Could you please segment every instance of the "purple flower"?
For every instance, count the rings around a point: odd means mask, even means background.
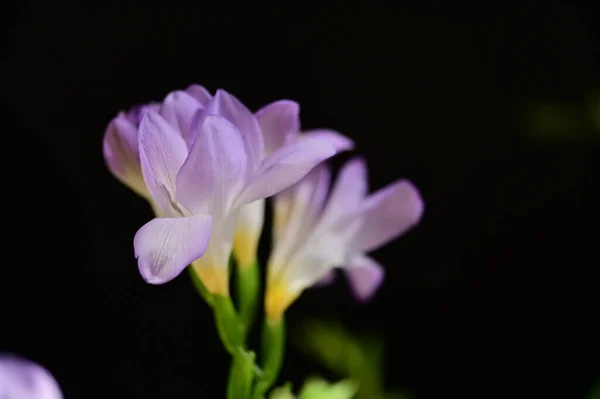
[[[191,140],[191,134],[193,119],[197,112],[203,109],[212,97],[206,89],[199,85],[191,85],[184,91],[175,91],[166,96],[162,103],[153,103],[134,106],[126,113],[121,111],[109,124],[104,135],[103,150],[104,158],[109,169],[113,175],[139,195],[152,202],[152,199],[145,185],[142,173],[138,147],[138,129],[143,115],[149,111],[158,113],[164,118],[185,138],[187,142]]]
[[[140,229],[134,239],[134,247],[140,272],[146,281],[153,284],[161,284],[175,278],[190,262],[210,293],[228,295],[228,262],[240,207],[273,195],[298,182],[319,163],[335,154],[335,149],[327,138],[317,137],[288,144],[266,156],[261,127],[256,117],[235,97],[221,89],[204,105],[188,101],[191,96],[182,94],[167,113],[164,102],[159,113],[148,109],[141,120],[138,131],[138,148],[142,174],[146,188],[161,217],[155,218]]]
[[[351,140],[337,132],[330,130],[316,130],[300,133],[300,108],[298,103],[288,100],[280,100],[264,107],[255,113],[257,119],[260,126],[264,144],[264,151],[263,156],[265,157],[286,146],[301,141],[329,141],[334,147],[337,152],[348,150],[352,148],[354,144]],[[264,218],[265,201],[260,199],[242,207],[240,210],[234,236],[233,249],[238,265],[242,267],[251,265],[256,259],[256,255],[259,239],[263,228]]]
[[[10,355],[0,355],[0,398],[15,399],[62,399],[63,397],[59,387],[52,375],[46,370],[33,362]]]
[[[274,246],[268,265],[266,301],[266,314],[271,319],[278,319],[303,290],[318,283],[323,279],[330,278],[331,271],[337,267],[343,268],[347,274],[355,294],[360,299],[365,300],[372,296],[383,280],[384,272],[380,265],[365,254],[376,249],[404,233],[419,222],[424,208],[420,194],[413,184],[406,180],[399,180],[367,196],[368,189],[366,164],[360,159],[354,159],[346,164],[340,173],[336,183],[329,194],[330,171],[326,165],[320,165],[296,185],[275,196]]]

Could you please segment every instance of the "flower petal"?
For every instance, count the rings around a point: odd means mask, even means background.
[[[300,122],[299,115],[300,109],[299,104],[293,101],[286,100],[282,100],[267,105],[255,113],[261,128],[264,142],[265,156],[270,154],[287,144],[291,142],[300,131]]]
[[[153,112],[158,113],[160,112],[161,104],[152,102],[152,103],[132,106],[127,113],[127,118],[136,128],[139,127],[142,118],[146,112]]]
[[[209,91],[202,86],[197,84],[192,84],[186,88],[186,92],[193,97],[204,107],[211,101],[212,97]]]
[[[149,192],[163,214],[167,216],[173,216],[179,213],[173,208],[175,201],[175,189],[176,175],[186,158],[187,154],[187,148],[183,139],[160,115],[153,112],[147,112],[142,119],[139,129],[139,150],[142,170],[145,182]]]
[[[204,215],[190,217],[170,218],[155,218],[139,229],[134,238],[134,248],[140,272],[145,281],[151,284],[163,284],[178,276],[186,266],[203,255],[209,243],[212,223],[212,217]]]
[[[307,245],[308,237],[316,234],[314,227],[318,217],[329,186],[330,176],[330,171],[326,164],[320,164],[295,185],[288,189],[281,195],[277,195],[275,199],[275,215],[274,226],[275,232],[271,263],[272,273],[278,273],[279,269],[285,265],[294,254]],[[316,248],[311,248],[307,251],[312,251]]]
[[[248,165],[247,172],[252,172],[259,166],[263,156],[264,147],[263,140],[259,124],[256,118],[248,108],[234,96],[221,89],[219,89],[206,107],[205,111],[205,115],[219,115],[226,118],[235,125],[244,136],[245,140],[246,150]]]
[[[161,106],[160,114],[166,121],[180,133],[189,147],[193,141],[193,132],[195,132],[195,127],[193,122],[196,120],[196,114],[204,108],[199,101],[184,91],[175,91],[167,95]]]
[[[366,164],[362,158],[356,157],[346,163],[339,173],[337,179],[325,208],[318,223],[322,226],[328,226],[335,222],[340,218],[356,211],[364,199],[368,190],[367,171]]]
[[[137,128],[133,123],[129,121],[124,113],[121,113],[111,121],[107,127],[103,141],[103,155],[108,168],[115,177],[123,183],[128,186],[138,194],[148,199],[151,197],[146,188],[142,174],[138,149],[138,133]]]
[[[333,156],[336,152],[332,145],[326,140],[317,140],[302,140],[284,147],[269,156],[265,159],[258,172],[250,183],[246,188],[239,200],[239,205],[251,202],[257,199],[269,197],[287,188],[296,183],[305,176],[317,165],[321,162]]]
[[[322,287],[330,285],[334,282],[336,277],[336,273],[335,269],[333,269],[329,271],[316,283],[315,283],[314,287]]]
[[[27,360],[11,355],[0,355],[0,398],[19,399],[62,399],[63,395],[55,379],[48,371],[37,364]]]
[[[424,205],[418,190],[412,183],[406,180],[400,180],[368,196],[361,208],[361,215],[363,219],[363,224],[355,239],[355,250],[366,252],[376,249],[404,233],[418,223],[424,210]]]
[[[263,227],[264,222],[265,204],[265,200],[258,200],[239,208],[239,213],[237,219],[233,244],[233,248],[237,263],[241,266],[247,266],[256,260],[258,246]]]
[[[333,145],[336,150],[336,152],[340,152],[350,150],[354,148],[354,143],[351,139],[336,131],[328,129],[314,129],[303,132],[300,136],[301,139],[314,138],[326,139]]]
[[[371,299],[383,282],[385,275],[385,271],[381,265],[373,259],[366,256],[360,255],[353,258],[349,264],[344,268],[355,296],[358,300],[367,301]]]
[[[208,213],[224,216],[231,205],[236,191],[242,188],[247,158],[242,134],[234,124],[222,116],[209,115],[204,118],[188,157],[177,176],[177,198],[184,206],[195,214]]]

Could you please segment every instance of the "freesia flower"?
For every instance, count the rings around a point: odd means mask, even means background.
[[[268,319],[277,320],[303,290],[317,283],[336,267],[345,269],[355,292],[361,298],[369,298],[382,282],[384,273],[382,267],[365,253],[378,248],[409,230],[420,220],[423,210],[423,202],[417,189],[408,180],[399,180],[368,196],[366,164],[358,158],[349,162],[343,167],[331,192],[328,197],[330,172],[326,165],[320,165],[296,185],[275,196],[274,247],[268,263],[267,289],[265,306]]]
[[[15,399],[62,399],[63,397],[60,389],[56,381],[50,373],[39,365],[24,359],[10,355],[0,355],[0,398]]]
[[[159,113],[148,110],[142,118],[138,132],[139,155],[142,173],[146,187],[161,216],[150,221],[139,230],[134,239],[134,247],[140,271],[146,281],[153,284],[161,284],[174,278],[190,263],[208,290],[212,294],[228,295],[228,262],[232,247],[233,235],[240,207],[273,195],[294,184],[305,176],[319,163],[335,154],[335,149],[328,139],[320,137],[287,145],[265,157],[262,133],[257,119],[239,100],[222,90],[218,91],[202,110],[195,112],[192,118],[182,118],[183,122],[193,120],[188,136]],[[184,114],[181,108],[175,107],[175,113]]]
[[[260,126],[264,144],[264,158],[281,148],[301,140],[308,139],[328,140],[338,152],[348,150],[352,148],[354,144],[350,139],[333,130],[317,129],[300,133],[300,108],[298,103],[288,100],[280,100],[267,105],[255,113],[256,118]],[[263,228],[265,200],[258,200],[241,208],[236,229],[233,249],[239,267],[250,266],[256,259],[256,255],[259,239]]]
[[[127,112],[120,112],[109,124],[105,132],[103,144],[103,154],[108,168],[115,177],[139,195],[152,202],[152,198],[146,187],[142,173],[138,145],[138,129],[143,115],[149,111],[158,113],[169,122],[178,133],[190,144],[192,137],[192,128],[196,114],[203,109],[212,98],[211,94],[203,87],[199,85],[192,85],[183,91],[179,90],[169,93],[161,103],[152,103],[134,106]],[[156,213],[157,208],[153,206]]]

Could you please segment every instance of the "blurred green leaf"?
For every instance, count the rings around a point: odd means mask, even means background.
[[[375,399],[383,396],[382,368],[383,364],[383,348],[382,341],[376,337],[370,337],[359,339],[353,336],[338,323],[327,323],[316,321],[311,321],[305,325],[297,339],[299,346],[318,361],[335,373],[343,377],[347,377],[358,383],[359,387],[356,397],[360,399]]]
[[[274,389],[269,397],[269,399],[295,399],[295,397],[292,391],[292,387],[291,383],[288,383],[281,387],[279,387]]]
[[[586,398],[587,399],[600,399],[600,380],[596,382],[596,383]]]
[[[532,137],[539,140],[577,140],[589,137],[590,128],[594,128],[586,111],[582,106],[581,108],[570,105],[548,104],[534,104],[529,106],[525,114],[525,122],[527,130]]]
[[[353,398],[357,391],[358,385],[350,380],[345,380],[332,384],[323,379],[317,378],[311,378],[306,382],[299,395],[298,399],[349,399]]]

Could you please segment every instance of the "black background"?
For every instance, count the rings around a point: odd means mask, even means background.
[[[2,12],[4,30],[1,67],[3,192],[0,324],[0,351],[9,351],[42,363],[54,373],[68,398],[190,398],[223,396],[228,360],[218,341],[208,307],[198,298],[186,274],[163,286],[147,286],[138,275],[132,248],[133,233],[152,217],[147,204],[111,177],[102,160],[101,143],[106,124],[119,110],[165,96],[170,91],[198,82],[212,91],[223,87],[254,109],[282,97],[300,101],[304,128],[331,127],[351,136],[369,163],[372,188],[378,188],[400,177],[409,177],[420,188],[427,207],[421,224],[407,235],[373,255],[388,268],[386,284],[371,305],[355,305],[345,285],[306,292],[288,313],[292,331],[307,317],[336,317],[357,331],[378,330],[387,336],[388,384],[413,391],[417,398],[582,398],[600,374],[597,225],[595,214],[599,140],[533,140],[521,123],[525,105],[537,101],[578,106],[600,79],[597,9],[552,1],[542,3],[426,6],[369,4],[284,2],[278,5],[151,2],[62,4],[58,2],[26,1],[13,4]],[[298,382],[314,371],[334,379],[290,343],[283,378]]]

